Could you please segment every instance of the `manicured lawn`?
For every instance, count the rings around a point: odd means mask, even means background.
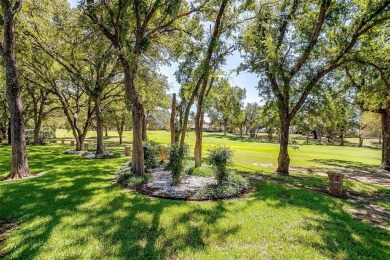
[[[66,147],[58,145],[29,147],[28,151],[30,168],[34,172],[46,171],[44,176],[28,180],[0,183],[0,218],[16,219],[19,228],[13,230],[8,240],[0,248],[6,251],[5,258],[14,259],[161,259],[166,258],[189,259],[351,259],[390,259],[390,229],[376,227],[364,221],[355,220],[347,211],[352,205],[346,201],[304,188],[281,185],[265,179],[257,183],[255,192],[244,198],[234,200],[199,203],[150,198],[112,185],[113,172],[126,162],[128,158],[105,160],[86,160],[76,156],[62,154]],[[372,148],[302,145],[298,151],[291,150],[293,166],[308,168],[329,167],[333,164],[367,167],[376,167],[380,161],[380,151]],[[238,139],[233,136],[223,137],[219,134],[205,133],[205,148],[218,144],[226,144],[236,151],[234,156],[235,168],[241,171],[251,170],[251,174],[259,174],[272,177],[269,173],[275,168],[253,165],[276,163],[278,144],[251,142]],[[10,147],[0,147],[0,175],[5,175],[9,169]],[[379,191],[380,187],[351,181],[348,188],[365,192]],[[319,176],[305,176],[300,182],[306,185],[326,185],[326,179]],[[169,141],[169,132],[150,132],[148,138],[165,143]],[[114,143],[117,139],[111,131],[107,143],[110,149],[123,149]],[[131,132],[126,132],[125,142],[131,141]],[[64,130],[56,135],[61,138],[65,134]],[[194,139],[191,133],[188,140],[191,144]],[[389,193],[389,189],[381,188],[383,192]],[[293,172],[295,176],[302,176]]]
[[[299,150],[290,149],[291,167],[318,168],[330,168],[336,166],[369,167],[376,167],[380,166],[381,152],[380,148],[366,147],[361,148],[345,146],[307,145],[298,145]],[[203,151],[207,154],[207,149],[217,145],[225,145],[234,150],[234,161],[236,169],[240,171],[247,171],[260,170],[268,172],[274,172],[276,168],[279,148],[279,144],[249,140],[246,137],[242,138],[229,134],[226,138],[222,133],[204,133]],[[170,133],[166,131],[150,131],[147,138],[166,144],[170,143]],[[119,140],[115,131],[109,131],[109,137],[106,137],[106,142],[114,147],[111,149],[119,149],[117,144]],[[57,138],[65,137],[70,138],[72,137],[71,133],[60,129],[57,133]],[[130,144],[133,136],[131,131],[124,132],[124,143]],[[189,132],[186,141],[193,147],[195,140],[194,132]],[[93,141],[95,137],[95,132],[90,131],[87,139]]]

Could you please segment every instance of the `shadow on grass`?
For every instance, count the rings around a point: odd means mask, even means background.
[[[375,164],[367,164],[355,161],[351,161],[332,159],[314,159],[309,161],[314,162],[319,164],[323,164],[328,166],[332,166],[346,168],[363,170],[367,170],[369,168],[378,168],[379,166]]]
[[[60,256],[70,258],[100,258],[151,259],[169,258],[181,251],[203,249],[206,245],[206,231],[202,229],[202,224],[211,225],[224,216],[225,210],[224,202],[217,203],[206,209],[193,204],[185,208],[188,202],[156,199],[124,191],[111,184],[112,174],[118,166],[123,165],[123,160],[119,159],[108,162],[91,162],[74,156],[61,154],[62,147],[29,148],[29,162],[33,169],[44,169],[48,173],[40,178],[0,184],[0,218],[17,218],[21,226],[12,233],[12,243],[6,247],[5,257],[21,259],[38,258],[49,251],[49,257]],[[227,234],[234,234],[240,228],[235,227],[218,231],[222,241]],[[164,212],[173,212],[174,208],[186,209],[174,215],[172,219],[160,219]],[[1,165],[0,172],[6,169],[8,165]],[[0,159],[7,157],[2,151]]]
[[[221,139],[225,139],[231,141],[249,142],[268,143],[278,143],[277,141],[265,139],[266,138],[253,139],[255,138],[242,137],[233,135],[229,135],[231,134],[225,136],[222,132],[222,134],[214,133],[203,133],[203,136],[206,137],[211,137]]]
[[[372,259],[390,259],[390,234],[389,230],[378,227],[374,227],[370,225],[356,220],[342,207],[348,204],[341,200],[315,192],[308,191],[305,189],[281,185],[270,182],[261,181],[258,186],[259,190],[254,196],[257,200],[262,200],[267,201],[268,205],[276,208],[285,207],[295,207],[303,210],[307,209],[316,213],[316,217],[306,217],[301,224],[303,229],[320,234],[321,240],[313,241],[307,238],[302,232],[298,232],[293,239],[292,245],[298,243],[318,249],[324,255],[332,259],[359,259],[363,258]]]

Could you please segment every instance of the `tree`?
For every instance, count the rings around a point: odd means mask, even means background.
[[[280,122],[280,146],[277,173],[284,175],[289,175],[290,158],[288,153],[289,131],[292,120],[315,88],[320,88],[321,80],[329,73],[345,64],[351,56],[352,51],[356,51],[361,46],[357,44],[360,37],[388,19],[390,1],[363,1],[355,3],[340,1],[323,0],[325,1],[278,1],[271,3],[262,1],[252,10],[257,16],[246,29],[244,33],[243,46],[245,63],[242,67],[260,75],[259,89],[262,95],[277,102]]]
[[[87,0],[82,4],[87,14],[96,27],[112,44],[116,51],[124,73],[124,83],[126,95],[132,106],[133,130],[133,147],[132,168],[133,172],[140,174],[144,174],[144,166],[142,138],[145,112],[141,97],[136,87],[136,82],[141,62],[148,62],[144,59],[153,57],[151,53],[158,44],[163,37],[167,35],[173,36],[178,31],[182,31],[176,22],[182,18],[187,17],[201,9],[203,4],[186,12],[182,10],[188,8],[179,1],[152,1],[149,3],[142,1],[101,1]]]
[[[246,92],[245,89],[231,86],[226,78],[222,78],[216,83],[213,89],[212,108],[212,113],[216,113],[219,120],[223,126],[224,130],[224,135],[226,136],[229,123],[233,121],[236,117],[240,116],[242,110]]]
[[[378,50],[376,51],[370,50],[372,55],[368,55],[365,57],[356,58],[357,64],[348,66],[345,71],[353,87],[357,90],[358,98],[362,110],[380,114],[381,118],[382,132],[381,134],[383,139],[382,144],[382,158],[381,167],[386,170],[390,170],[390,91],[390,84],[389,80],[390,72],[390,59],[386,56],[390,49],[390,45],[385,41],[377,45]]]
[[[6,90],[6,94],[10,112],[11,130],[12,157],[11,164],[11,171],[8,178],[13,179],[26,177],[30,176],[27,158],[23,109],[21,97],[22,87],[20,81],[20,77],[15,52],[16,45],[15,36],[15,18],[21,9],[23,4],[23,0],[16,1],[6,0],[2,0],[1,3],[2,10],[3,34],[2,44],[0,48],[0,52],[2,56],[5,67],[6,75],[6,82],[7,86]]]
[[[103,111],[104,103],[115,101],[115,97],[119,96],[116,90],[119,86],[121,80],[118,60],[114,50],[113,46],[106,42],[105,38],[98,33],[94,33],[88,30],[92,25],[88,25],[89,19],[87,19],[78,11],[69,9],[69,6],[62,2],[58,1],[53,1],[51,5],[43,5],[40,3],[32,3],[31,10],[28,16],[30,19],[31,29],[25,29],[26,33],[36,49],[40,49],[56,63],[54,64],[63,68],[63,73],[67,74],[67,78],[71,83],[79,88],[79,92],[87,95],[91,101],[91,108],[93,113],[88,113],[86,128],[83,129],[87,131],[92,121],[92,114],[96,122],[96,130],[97,134],[96,143],[96,154],[103,154],[105,150],[103,139],[104,128],[103,119]],[[86,131],[79,132],[75,129],[77,144],[77,150],[82,150]],[[42,12],[46,10],[46,15],[38,20],[36,12]],[[69,122],[73,129],[77,128],[75,124]],[[50,28],[49,32],[41,29],[43,28]],[[54,92],[61,97],[61,92]],[[71,36],[67,33],[72,30]],[[60,100],[65,98],[60,97]]]
[[[256,103],[248,103],[245,108],[244,110],[245,116],[245,122],[246,130],[249,131],[251,139],[252,138],[254,138],[255,132],[257,129],[261,120],[261,116],[260,111],[261,113],[260,106]]]
[[[126,126],[130,128],[131,126],[131,110],[130,106],[126,106],[126,104],[125,100],[117,102],[110,104],[110,106],[106,109],[105,109],[103,113],[104,119],[105,124],[113,126],[115,126],[119,136],[119,144],[123,144],[123,133],[125,129]]]
[[[363,146],[363,139],[365,138],[372,137],[376,137],[379,139],[379,143],[381,143],[382,127],[382,125],[381,114],[377,113],[369,112],[364,112],[361,117],[360,120],[360,131],[359,135],[360,139],[359,147]]]
[[[10,120],[9,112],[6,95],[6,91],[5,74],[0,77],[1,81],[0,88],[0,144],[3,143],[3,138],[4,140],[7,136],[8,127]]]

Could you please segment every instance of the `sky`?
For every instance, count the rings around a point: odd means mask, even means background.
[[[258,81],[257,76],[251,73],[243,72],[237,75],[238,74],[232,70],[236,69],[242,61],[242,59],[237,51],[235,53],[227,58],[226,65],[223,66],[222,69],[228,76],[231,84],[246,89],[246,102],[248,103],[259,102],[258,92],[256,88]],[[180,86],[177,82],[174,75],[177,67],[177,63],[172,63],[171,66],[164,66],[160,68],[160,72],[166,76],[171,87],[170,93],[178,93]],[[76,7],[78,0],[68,0],[72,7]]]

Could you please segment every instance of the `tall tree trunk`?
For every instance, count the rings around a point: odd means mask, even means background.
[[[280,149],[279,153],[278,162],[277,174],[289,176],[289,172],[290,158],[288,152],[289,135],[289,131],[290,123],[291,121],[289,117],[288,112],[282,111],[280,113],[280,121],[281,125],[280,134]]]
[[[176,141],[175,135],[176,133],[176,93],[173,93],[172,97],[171,114],[170,122],[171,140],[171,144],[173,145]]]
[[[359,136],[359,142],[358,147],[363,147],[364,138],[361,136]]]
[[[340,131],[340,145],[343,146],[344,146],[345,142],[345,138],[344,140],[345,134],[345,127],[343,126],[341,126]]]
[[[1,51],[6,72],[6,93],[8,105],[10,110],[12,155],[11,164],[11,170],[8,178],[14,179],[17,178],[21,178],[30,176],[29,167],[28,168],[26,145],[24,120],[23,115],[23,109],[21,96],[22,88],[20,84],[19,72],[15,54],[15,16],[21,8],[23,1],[17,1],[13,6],[9,0],[2,0],[1,2],[4,22],[3,27],[3,41]]]
[[[381,168],[386,169],[384,170],[390,171],[390,107],[388,107],[381,113],[382,121],[382,161]]]
[[[227,124],[228,120],[224,120],[224,136],[228,135],[227,134]]]
[[[12,143],[11,133],[12,131],[11,122],[11,118],[9,118],[8,121],[8,128],[7,133],[8,145],[11,145]]]
[[[118,132],[119,136],[119,144],[122,144],[123,142],[123,130],[121,130]]]
[[[359,142],[358,147],[363,147],[363,139],[364,141],[363,133],[364,127],[361,127],[360,125],[359,129],[358,138],[359,138]]]
[[[199,116],[197,115],[198,118],[195,119],[195,133],[196,139],[194,151],[195,165],[195,167],[197,167],[201,166],[202,160],[202,138],[203,118],[203,113],[201,112]]]
[[[127,98],[131,101],[133,109],[132,110],[133,129],[132,158],[132,171],[136,174],[142,175],[145,171],[144,164],[143,139],[143,118],[145,114],[144,108],[139,96],[135,88],[134,82],[134,78],[136,74],[136,68],[132,68],[128,62],[125,57],[120,57],[122,64],[124,68],[124,81]]]
[[[147,116],[145,112],[142,119],[142,141],[147,141]]]
[[[122,144],[123,142],[123,134],[125,122],[124,119],[120,119],[119,121],[117,117],[116,120],[116,124],[117,130],[119,137],[119,144]]]
[[[271,140],[272,140],[273,136],[273,129],[271,126],[268,130],[268,139]]]
[[[203,108],[202,110],[203,104],[204,96],[207,84],[207,80],[205,80],[202,87],[200,94],[198,98],[198,104],[194,123],[195,125],[195,133],[196,139],[194,151],[195,164],[195,168],[201,166],[202,160],[202,145],[203,121],[204,115]]]
[[[108,137],[108,127],[104,127],[105,135],[105,137]]]
[[[313,130],[313,136],[314,140],[318,140],[318,131],[317,130]]]
[[[133,146],[132,165],[132,169],[134,173],[139,174],[143,174],[144,172],[144,157],[143,159],[144,153],[143,154],[142,136],[143,120],[144,114],[143,107],[134,107],[132,112],[133,120]]]
[[[104,145],[104,137],[103,139],[104,131],[104,126],[102,110],[101,106],[100,99],[99,97],[95,97],[95,101],[94,99],[95,105],[96,127],[97,139],[96,138],[97,144],[96,151],[96,155],[104,154],[105,150]]]
[[[84,137],[80,135],[76,137],[76,151],[83,151],[84,149]]]
[[[34,145],[38,145],[39,143],[39,134],[41,129],[43,117],[43,107],[42,110],[40,109],[37,115],[35,120],[34,121]]]

